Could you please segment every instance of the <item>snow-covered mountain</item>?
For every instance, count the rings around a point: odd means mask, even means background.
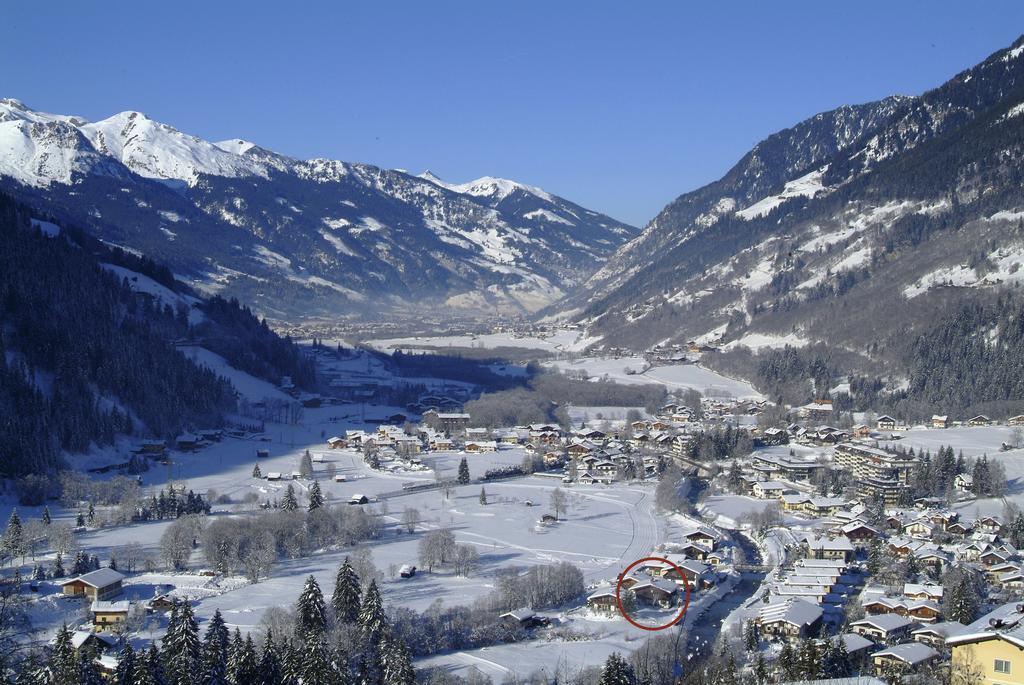
[[[104,240],[158,258],[199,289],[238,296],[268,314],[284,317],[440,305],[461,311],[533,312],[550,304],[591,275],[615,249],[637,233],[636,229],[531,186],[490,176],[462,184],[446,183],[429,172],[416,176],[363,164],[324,159],[298,160],[274,153],[242,139],[208,142],[135,112],[123,112],[98,122],[35,111],[16,100],[0,100],[0,185],[23,199],[44,201],[51,210],[88,228]]]
[[[919,324],[935,321],[956,304],[1022,287],[1024,268],[1024,37],[937,88],[915,97],[896,97],[822,113],[765,139],[744,156],[722,179],[676,198],[580,288],[552,310],[586,325],[603,344],[641,348],[665,341],[710,340],[730,347],[801,346],[820,342],[877,360],[894,361]]]

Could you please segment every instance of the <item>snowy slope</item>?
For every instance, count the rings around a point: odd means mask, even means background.
[[[105,240],[162,260],[202,291],[238,296],[277,317],[379,311],[380,307],[413,310],[425,302],[457,310],[520,313],[543,309],[588,277],[614,249],[636,234],[636,229],[530,185],[488,176],[466,183],[448,183],[429,173],[418,176],[363,164],[324,159],[299,160],[280,155],[238,138],[212,143],[130,110],[93,123],[77,117],[36,112],[17,100],[0,100],[0,186],[30,199],[41,197]]]

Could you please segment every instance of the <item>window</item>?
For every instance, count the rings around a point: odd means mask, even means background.
[[[1006,660],[998,659],[994,659],[994,670],[996,673],[1007,674],[1011,673],[1011,666],[1010,661]]]

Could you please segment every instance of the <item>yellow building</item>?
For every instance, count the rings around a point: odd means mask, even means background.
[[[1005,633],[990,631],[962,635],[947,639],[946,645],[952,649],[951,664],[951,684],[956,685],[1009,685],[1024,684],[1024,635],[1016,630]]]
[[[131,606],[128,600],[121,601],[94,601],[91,606],[92,620],[95,632],[120,629],[127,621]]]

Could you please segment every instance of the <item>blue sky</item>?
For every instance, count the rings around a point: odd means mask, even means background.
[[[33,108],[99,119],[130,108],[207,139],[244,138],[295,157],[323,156],[419,172],[428,168],[447,180],[462,181],[488,174],[521,180],[642,226],[675,196],[719,177],[760,138],[820,111],[896,93],[919,94],[1013,41],[1024,29],[1024,2],[713,2],[615,3],[603,2],[340,2],[232,3],[209,0],[199,3],[46,3],[9,3],[0,32],[0,96],[17,97]]]

